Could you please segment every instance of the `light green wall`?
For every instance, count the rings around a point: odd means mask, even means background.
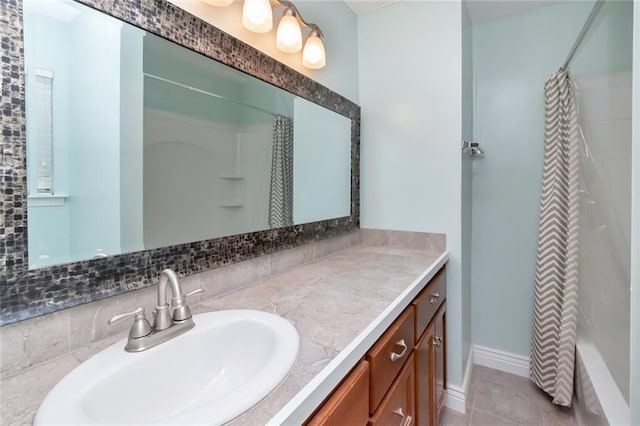
[[[537,232],[543,160],[544,118],[543,84],[562,64],[593,6],[593,2],[569,2],[538,8],[528,12],[473,27],[473,61],[475,90],[473,131],[475,141],[480,142],[486,153],[485,157],[473,163],[472,293],[472,339],[475,344],[529,356]],[[574,67],[590,66],[597,72],[618,70],[629,63],[616,54],[602,60],[601,65],[581,63],[578,55]],[[607,24],[606,28],[621,31],[613,34],[604,30],[605,37],[619,37],[626,25]],[[621,2],[610,2],[609,7],[622,8],[629,6]]]
[[[507,18],[473,27],[473,57],[475,89],[473,130],[475,139],[487,153],[473,164],[472,305],[472,341],[476,344],[528,356],[530,343],[537,232],[543,156],[544,114],[543,83],[562,64],[590,10],[591,3],[576,2],[545,7]]]
[[[340,217],[349,216],[351,208],[351,120],[334,112],[305,100],[299,98],[294,101],[294,142],[293,181],[293,219],[295,224],[299,224]]]
[[[143,109],[144,90],[143,65],[143,40],[145,32],[132,26],[123,25],[121,35],[120,52],[121,58],[120,81],[120,210],[121,222],[120,230],[121,248],[123,252],[135,251],[144,249],[143,240],[143,167]]]
[[[462,209],[462,253],[461,257],[462,271],[462,357],[463,361],[468,358],[471,345],[471,282],[472,232],[473,195],[472,190],[473,178],[472,173],[473,159],[469,154],[461,153],[462,159],[462,185],[461,189]],[[472,28],[466,0],[462,4],[462,134],[462,140],[473,141],[473,83]]]
[[[349,8],[343,0],[305,0],[295,4],[305,18],[319,25],[325,35],[323,40],[325,45],[327,66],[320,70],[309,70],[307,75],[354,102],[359,103],[358,83],[359,77],[358,18]],[[300,54],[290,54],[296,61],[301,61]]]
[[[68,86],[69,82],[68,49],[69,39],[66,25],[55,20],[45,18],[40,15],[32,13],[25,13],[24,19],[26,75],[27,158],[27,175],[28,195],[37,194],[36,160],[37,153],[36,138],[36,120],[34,107],[35,97],[35,73],[38,68],[54,72],[53,91],[53,154],[54,176],[54,194],[69,194],[68,167],[69,122],[68,117],[69,101]],[[38,261],[39,256],[46,255],[51,259],[68,256],[70,248],[69,229],[69,206],[67,202],[61,206],[28,207],[29,266],[43,265],[48,263]]]
[[[83,7],[83,12],[73,22],[70,28],[70,48],[72,53],[69,59],[73,83],[70,87],[70,106],[69,115],[71,123],[69,160],[70,186],[71,251],[75,257],[85,259],[94,255],[100,249],[108,253],[120,253],[120,108],[120,40],[121,24],[110,17]]]
[[[461,286],[461,220],[461,157],[460,150],[462,109],[461,4],[457,2],[399,2],[361,16],[358,21],[360,102],[362,109],[361,139],[361,227],[446,233],[450,258],[447,271],[447,352],[448,382],[461,385],[466,363],[463,352],[463,292]]]

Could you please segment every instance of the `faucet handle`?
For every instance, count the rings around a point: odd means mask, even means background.
[[[199,288],[183,295],[181,298],[181,302],[176,306],[174,307],[173,314],[173,321],[182,321],[187,320],[193,316],[190,309],[186,302],[186,298],[190,296],[204,292],[206,290]]]
[[[147,336],[151,333],[151,326],[145,315],[145,311],[143,307],[137,307],[134,311],[127,313],[116,315],[112,317],[108,320],[108,324],[112,324],[133,316],[134,320],[129,332],[129,338],[135,339]]]
[[[184,297],[186,297],[194,295],[205,292],[205,289],[201,288],[199,288],[197,289],[192,291],[185,294]]]

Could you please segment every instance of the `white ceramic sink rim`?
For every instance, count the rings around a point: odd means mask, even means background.
[[[244,413],[274,390],[288,374],[295,362],[299,346],[299,336],[294,326],[284,318],[264,312],[248,310],[227,310],[194,315],[195,327],[186,333],[156,347],[140,353],[128,353],[123,350],[126,338],[105,349],[81,364],[60,381],[46,397],[39,408],[34,421],[34,425],[57,424],[223,424]],[[155,393],[160,400],[152,402],[163,414],[159,414],[153,410],[144,411],[116,389],[135,388],[140,378],[132,377],[132,373],[149,379],[151,370],[153,380],[158,369],[157,376],[189,380],[197,386],[192,390],[187,383],[186,391],[179,395],[176,402],[169,397],[180,391],[182,385],[176,387],[174,383],[166,383],[166,398],[164,390]],[[144,398],[165,385],[164,379],[161,385],[149,387],[139,395]],[[211,339],[225,337],[225,342],[206,343],[206,335]],[[111,405],[101,403],[105,399],[111,399]],[[228,352],[220,355],[220,345]]]

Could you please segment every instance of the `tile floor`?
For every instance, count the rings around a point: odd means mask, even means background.
[[[490,426],[513,425],[564,426],[574,426],[572,415],[572,410],[554,406],[547,395],[541,391],[526,378],[475,365],[473,369],[469,389],[469,397],[465,415],[449,409],[444,408],[440,418],[440,425],[455,426]]]

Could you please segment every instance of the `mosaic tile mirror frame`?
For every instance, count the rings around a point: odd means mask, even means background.
[[[342,96],[164,0],[117,1],[113,0],[76,0],[100,11],[263,80],[351,119],[351,215],[341,218],[213,239],[114,256],[29,270],[27,239],[27,206],[24,67],[22,25],[22,0],[3,0],[0,4],[0,25],[2,29],[2,113],[2,144],[0,148],[0,274],[0,326],[152,285],[163,268],[171,267],[181,275],[188,275],[346,233],[359,227],[359,175],[360,107]]]

